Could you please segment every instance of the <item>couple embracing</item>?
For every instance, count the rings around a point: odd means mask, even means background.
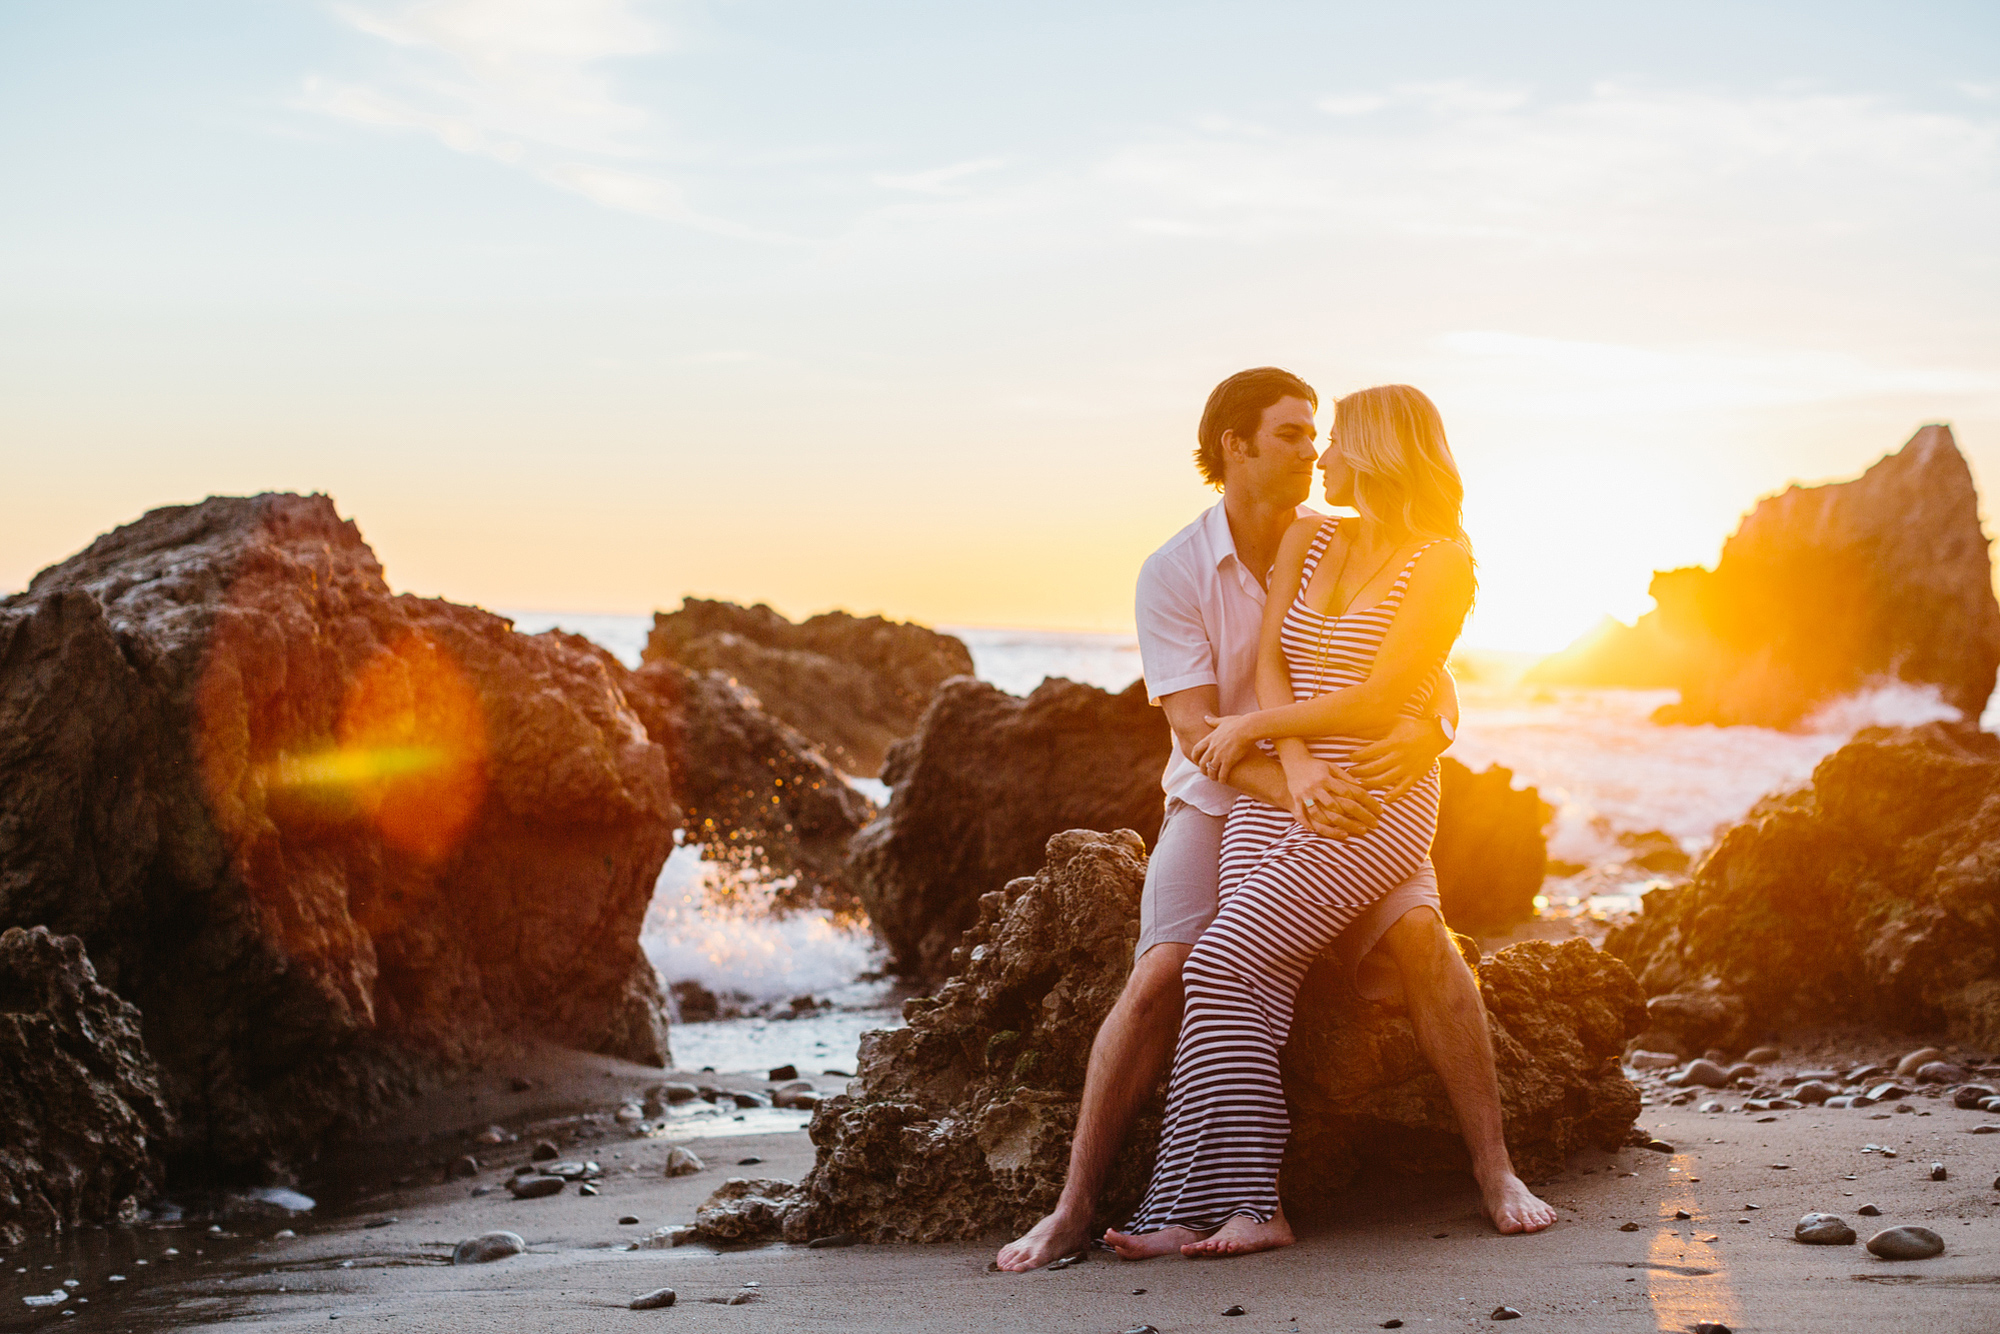
[[[1459,703],[1445,663],[1474,596],[1474,563],[1461,523],[1462,485],[1435,406],[1410,386],[1367,388],[1337,401],[1324,453],[1317,448],[1317,394],[1294,374],[1263,367],[1233,375],[1212,392],[1198,428],[1197,468],[1223,499],[1151,556],[1140,574],[1136,613],[1145,680],[1173,730],[1165,818],[1148,866],[1134,969],[1094,1042],[1066,1182],[1056,1210],[997,1255],[1000,1269],[1031,1270],[1089,1244],[1100,1191],[1132,1119],[1172,1060],[1166,1116],[1152,1181],[1133,1219],[1103,1237],[1123,1257],[1236,1255],[1292,1243],[1276,1187],[1290,1125],[1278,1064],[1299,986],[1311,961],[1331,948],[1365,997],[1404,1000],[1418,1041],[1450,1095],[1489,1217],[1502,1233],[1541,1231],[1556,1217],[1515,1175],[1505,1147],[1491,1044],[1475,981],[1445,931],[1429,855],[1439,804],[1438,756],[1454,737]],[[1331,519],[1303,507],[1319,470],[1326,502],[1359,515]]]

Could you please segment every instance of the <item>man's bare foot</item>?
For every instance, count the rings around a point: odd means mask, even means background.
[[[1089,1218],[1075,1219],[1059,1210],[1042,1218],[1028,1232],[999,1251],[996,1258],[997,1268],[1009,1272],[1023,1272],[1037,1269],[1065,1256],[1085,1249],[1089,1243]]]
[[[1126,1234],[1113,1229],[1104,1233],[1104,1241],[1114,1249],[1121,1258],[1128,1260],[1141,1260],[1182,1250],[1187,1244],[1200,1241],[1207,1234],[1188,1228],[1176,1226],[1141,1234]]]
[[[1205,1239],[1181,1246],[1181,1253],[1192,1260],[1245,1254],[1289,1246],[1295,1242],[1294,1234],[1281,1210],[1269,1222],[1260,1223],[1244,1215],[1233,1216],[1219,1229]]]
[[[1519,1177],[1508,1171],[1495,1177],[1491,1183],[1481,1182],[1484,1208],[1498,1231],[1504,1234],[1531,1233],[1546,1229],[1558,1221],[1555,1210],[1532,1193]]]

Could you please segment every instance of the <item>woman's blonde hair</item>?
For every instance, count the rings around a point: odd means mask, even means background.
[[[1354,473],[1354,500],[1361,515],[1401,542],[1415,538],[1441,538],[1458,542],[1470,555],[1471,545],[1462,525],[1463,485],[1437,408],[1425,394],[1409,385],[1388,385],[1361,390],[1341,398],[1335,403],[1334,435],[1342,455]]]

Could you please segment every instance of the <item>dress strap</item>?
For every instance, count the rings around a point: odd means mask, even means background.
[[[1312,578],[1318,562],[1324,554],[1334,532],[1341,520],[1336,516],[1328,518],[1321,523],[1310,546],[1304,562],[1301,580],[1301,592]]]
[[[1449,539],[1434,539],[1420,546],[1402,568],[1392,587],[1392,592],[1399,593],[1405,590],[1415,565],[1429,548]]]

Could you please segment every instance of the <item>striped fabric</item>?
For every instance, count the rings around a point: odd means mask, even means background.
[[[1207,1232],[1237,1214],[1268,1222],[1278,1207],[1277,1178],[1290,1127],[1277,1056],[1289,1033],[1297,991],[1308,966],[1368,905],[1409,877],[1427,858],[1436,826],[1440,775],[1435,763],[1422,781],[1384,812],[1376,828],[1363,837],[1335,841],[1306,832],[1286,812],[1246,796],[1237,799],[1226,822],[1221,858],[1219,911],[1184,965],[1185,1005],[1158,1159],[1147,1195],[1125,1231],[1138,1234],[1176,1225]],[[1373,607],[1339,616],[1324,616],[1305,604],[1305,589],[1340,520],[1324,522],[1310,547],[1298,595],[1286,612],[1281,639],[1296,700],[1364,683],[1425,545],[1405,564],[1388,595]],[[1364,741],[1333,737],[1308,741],[1314,755],[1343,764]],[[1414,716],[1429,706],[1428,691],[1412,699],[1404,711]]]

